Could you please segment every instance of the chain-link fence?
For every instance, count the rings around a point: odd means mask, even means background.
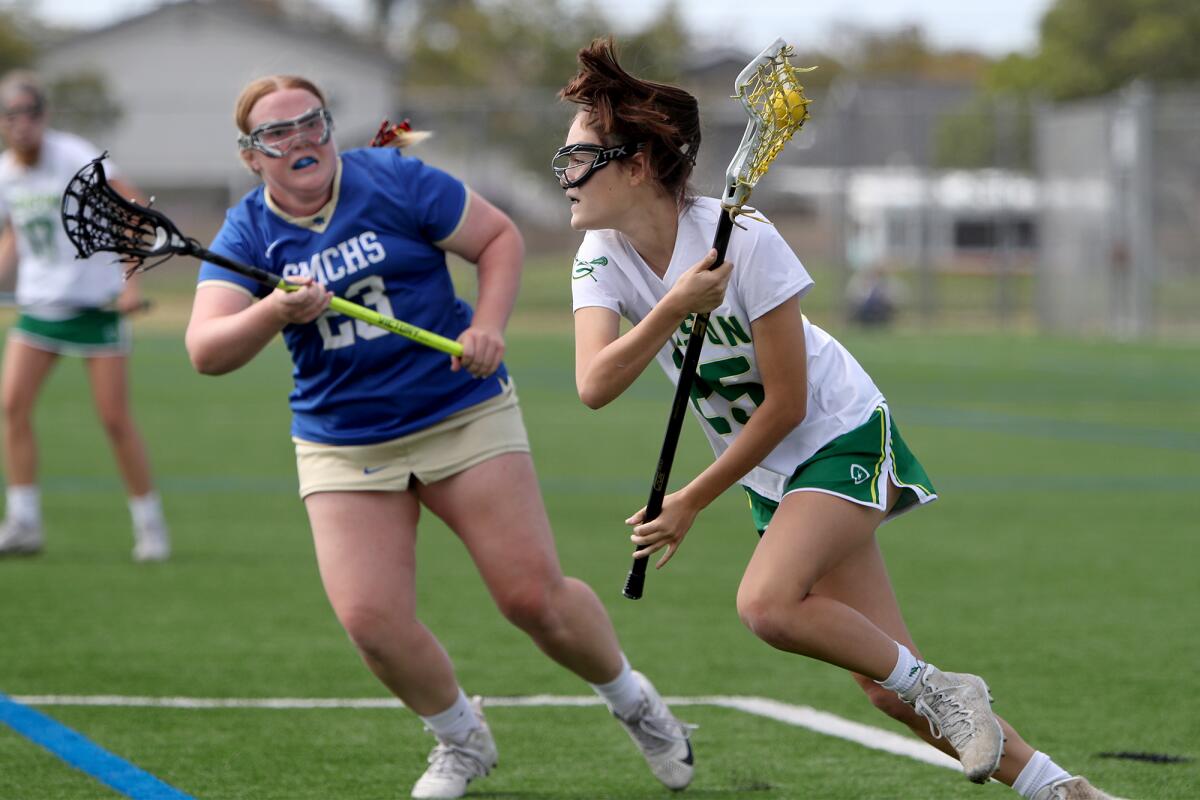
[[[808,307],[871,324],[883,322],[989,330],[1025,330],[1120,337],[1200,337],[1200,93],[1135,85],[1115,95],[1076,103],[1024,107],[1011,100],[983,103],[966,87],[861,82],[844,82],[814,94],[813,119],[764,178],[751,200],[773,220],[819,281]],[[485,112],[478,105],[456,120],[444,105],[437,112],[451,130],[472,132],[471,159],[487,161],[494,138],[486,121],[502,113],[532,121],[527,140],[539,143],[532,180],[512,186],[532,188],[526,199],[515,196],[508,206],[545,249],[572,249],[579,236],[565,231],[566,210],[541,163],[565,132],[569,110],[537,99],[536,92],[515,116],[511,105]],[[694,182],[701,193],[719,195],[725,166],[746,123],[737,103],[722,96],[701,94],[705,138]],[[523,140],[507,131],[510,143]]]
[[[1153,267],[1149,307],[1152,331],[1160,335],[1200,337],[1200,91],[1176,91],[1161,92],[1151,98],[1149,113],[1152,136],[1148,153],[1149,165],[1142,165],[1152,200],[1153,239],[1151,256]]]
[[[1197,336],[1200,328],[1200,94],[1178,90],[1158,92],[1137,83],[1113,96],[1040,109],[1037,128],[1038,172],[1043,194],[1042,225],[1043,237],[1038,288],[1039,316],[1044,328],[1072,333],[1097,333],[1124,338],[1151,336]]]
[[[813,91],[812,119],[765,176],[750,201],[775,223],[819,282],[805,304],[811,314],[882,324],[1136,337],[1200,337],[1200,93],[1135,86],[1114,96],[1030,109],[1009,101],[983,103],[968,86],[844,81]],[[552,88],[528,88],[504,93],[409,87],[396,113],[436,135],[412,153],[453,173],[512,215],[524,231],[531,256],[529,287],[554,285],[542,293],[563,304],[570,257],[582,236],[568,227],[569,211],[549,169],[550,155],[562,143],[574,109],[557,101]],[[700,97],[704,139],[693,183],[702,194],[720,195],[725,168],[745,128],[746,116],[725,86],[693,86],[685,79],[682,83]],[[185,187],[173,186],[163,194],[185,205],[198,231],[215,230],[231,197],[213,200],[214,187],[197,187],[197,201],[188,206]]]

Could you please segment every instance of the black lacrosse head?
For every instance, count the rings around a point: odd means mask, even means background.
[[[184,237],[165,215],[124,198],[108,183],[102,161],[107,157],[107,152],[80,169],[68,185],[63,196],[61,213],[65,231],[82,259],[100,252],[113,252],[134,263],[132,271],[140,271],[149,268],[144,263],[147,258],[165,258],[171,255],[187,253],[194,243]]]

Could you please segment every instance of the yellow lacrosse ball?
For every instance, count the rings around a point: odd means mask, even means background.
[[[806,110],[803,97],[798,90],[790,90],[785,95],[782,91],[776,94],[772,104],[773,111],[777,124],[783,125],[788,124],[789,120],[793,123],[800,123],[804,118]]]

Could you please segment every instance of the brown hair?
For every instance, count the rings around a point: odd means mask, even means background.
[[[595,41],[578,52],[579,71],[559,93],[561,99],[581,106],[591,116],[589,125],[607,146],[628,142],[646,142],[646,153],[653,177],[666,191],[682,203],[690,193],[688,183],[695,162],[701,139],[698,104],[695,96],[675,86],[637,79],[625,71],[616,60],[614,39],[610,36]]]

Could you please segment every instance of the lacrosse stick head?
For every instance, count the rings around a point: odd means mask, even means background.
[[[745,67],[735,82],[735,98],[739,100],[750,117],[741,143],[726,172],[726,192],[722,202],[735,216],[746,203],[755,185],[782,150],[785,144],[803,125],[809,117],[809,102],[798,75],[812,70],[794,67],[788,59],[796,53],[783,39],[777,39]]]
[[[108,156],[106,152],[79,170],[69,183],[63,195],[61,214],[66,234],[76,249],[79,258],[87,258],[99,252],[110,252],[121,256],[123,261],[130,264],[127,274],[146,270],[173,254],[187,254],[192,241],[185,238],[167,217],[159,212],[124,198],[108,183],[102,161]],[[147,259],[160,259],[149,265],[145,263]]]

